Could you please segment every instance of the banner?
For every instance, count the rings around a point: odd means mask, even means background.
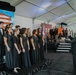
[[[4,26],[2,27],[4,27],[9,24],[12,23],[14,24],[14,12],[5,10],[0,9],[0,21],[3,21],[4,22]]]
[[[52,27],[52,25],[50,24],[41,23],[41,27],[43,36],[46,37],[47,34],[49,37],[49,31]]]
[[[45,32],[45,34],[49,34],[49,30],[53,27],[51,26],[53,25],[47,24],[44,26]]]

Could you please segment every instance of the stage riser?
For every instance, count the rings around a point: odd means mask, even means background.
[[[71,44],[69,43],[60,43],[56,51],[59,52],[70,52],[71,48]]]

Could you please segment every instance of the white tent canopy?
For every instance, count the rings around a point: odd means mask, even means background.
[[[16,11],[15,14],[21,16],[27,17],[40,20],[45,21],[53,22],[56,23],[61,23],[62,22],[71,23],[69,22],[74,23],[76,22],[75,19],[76,21],[76,0],[2,0],[0,1],[5,1],[10,3],[12,5],[16,7]]]

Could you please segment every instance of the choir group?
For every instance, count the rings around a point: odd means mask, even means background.
[[[32,34],[31,36],[31,32],[30,28],[20,28],[20,27],[19,25],[15,26],[15,28],[13,31],[12,26],[13,26],[12,23],[6,26],[6,27],[4,30],[2,27],[4,23],[2,22],[0,22],[0,61],[3,61],[3,56],[5,53],[6,59],[6,64],[7,68],[12,69],[14,69],[14,72],[18,73],[18,69],[22,69],[20,68],[26,69],[30,67],[31,67],[31,65],[37,64],[43,60],[44,58],[44,41],[42,35],[41,30],[40,28],[36,29],[35,28],[32,32]]]

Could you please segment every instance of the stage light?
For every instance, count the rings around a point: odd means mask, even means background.
[[[67,23],[61,22],[61,25],[67,26]]]
[[[39,8],[39,11],[45,11],[45,9],[41,8]]]
[[[59,20],[63,18],[63,16],[59,17],[55,20]]]
[[[41,7],[45,9],[49,7],[49,6],[53,4],[51,3],[47,2],[49,3],[42,4]]]

